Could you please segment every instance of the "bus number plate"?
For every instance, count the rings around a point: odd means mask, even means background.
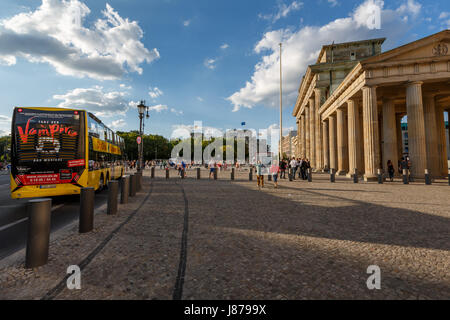
[[[47,189],[56,188],[56,185],[42,185],[41,184],[40,189]]]

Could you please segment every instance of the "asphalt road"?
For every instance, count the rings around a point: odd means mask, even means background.
[[[27,214],[27,203],[29,199],[10,199],[10,192],[9,175],[5,175],[1,172],[0,177],[0,260],[12,254],[26,246],[28,221]],[[79,196],[66,196],[62,197],[52,197],[51,233],[67,225],[79,217]],[[95,201],[95,209],[106,203],[107,199],[107,190],[96,194]]]

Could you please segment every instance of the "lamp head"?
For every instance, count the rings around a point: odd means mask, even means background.
[[[144,114],[146,109],[145,102],[146,101],[141,101],[139,105],[137,106],[139,114],[142,115]]]

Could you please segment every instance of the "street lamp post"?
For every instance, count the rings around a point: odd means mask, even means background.
[[[140,131],[141,142],[139,146],[138,147],[138,171],[141,171],[143,167],[142,165],[143,161],[143,144],[144,138],[143,140],[144,128],[144,115],[147,110],[147,118],[149,117],[148,112],[148,108],[149,107],[145,106],[145,101],[141,101],[139,105],[137,106],[139,114],[140,124]]]
[[[283,127],[283,123],[282,108],[283,110],[282,103],[283,103],[282,96],[282,43],[279,43],[280,49],[280,58],[279,56],[280,62],[280,128],[279,147],[279,160],[281,161],[283,156],[282,153],[282,137]]]

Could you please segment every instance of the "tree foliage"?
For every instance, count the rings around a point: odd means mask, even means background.
[[[144,161],[158,159],[169,159],[173,148],[177,141],[170,141],[163,136],[155,135],[143,135],[143,147],[144,153],[143,155]],[[129,132],[117,132],[117,134],[123,138],[125,142],[125,152],[127,159],[132,160],[138,159],[138,149],[137,138],[139,135],[139,131],[131,131]]]

